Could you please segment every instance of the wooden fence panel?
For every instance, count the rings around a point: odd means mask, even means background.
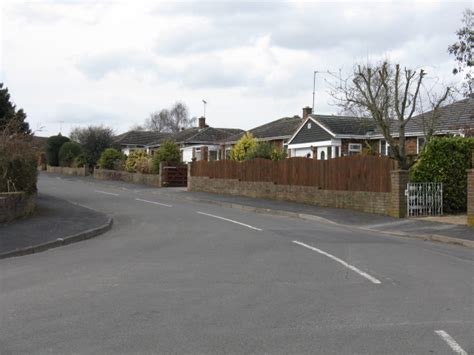
[[[191,176],[206,176],[211,178],[228,179],[237,179],[241,181],[253,181],[272,182],[276,184],[290,185],[316,186],[322,189],[333,190],[390,192],[390,171],[396,169],[396,162],[390,158],[374,156],[349,156],[326,160],[318,160],[298,157],[277,161],[261,159],[254,159],[249,161],[239,162],[231,160],[214,161],[210,162],[200,161],[192,163]]]

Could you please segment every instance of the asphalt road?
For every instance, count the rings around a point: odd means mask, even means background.
[[[114,228],[100,237],[37,254],[0,261],[0,350],[1,354],[20,353],[96,354],[137,353],[217,353],[420,354],[474,354],[474,263],[472,249],[374,234],[322,223],[258,214],[170,197],[164,190],[101,181],[41,175],[39,187],[41,192],[88,206],[112,215],[114,219]]]

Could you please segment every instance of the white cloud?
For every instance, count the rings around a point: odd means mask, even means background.
[[[8,2],[2,10],[1,70],[0,77],[10,89],[15,102],[26,110],[31,126],[45,125],[44,135],[56,134],[59,129],[59,121],[65,121],[63,127],[101,123],[113,126],[119,132],[145,119],[149,112],[172,105],[176,100],[183,100],[189,105],[192,115],[200,116],[202,109],[201,98],[207,98],[209,123],[216,126],[249,128],[286,115],[300,114],[301,107],[311,104],[313,70],[349,71],[355,61],[376,60],[387,58],[409,66],[429,68],[429,72],[447,81],[460,80],[451,75],[452,60],[446,52],[446,47],[456,39],[454,33],[460,25],[461,12],[470,2],[401,1],[345,2],[198,1],[174,2],[127,1],[83,1],[62,1]],[[328,94],[325,74],[318,74],[316,106],[319,112],[335,112]]]

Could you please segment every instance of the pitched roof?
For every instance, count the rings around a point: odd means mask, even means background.
[[[197,127],[193,127],[176,133],[165,138],[171,140],[179,144],[183,144],[210,143],[218,143],[233,135],[239,134],[244,131],[240,129],[220,128],[208,127],[201,129]],[[156,146],[160,144],[160,141],[156,141],[148,144],[150,146]]]
[[[439,109],[438,115],[434,120],[434,127],[435,131],[449,131],[470,128],[474,128],[474,97],[471,97],[454,102]],[[414,117],[406,124],[406,132],[424,132],[424,122],[431,122],[433,111],[430,111]]]
[[[369,119],[350,116],[319,115],[311,115],[311,118],[317,121],[328,130],[337,135],[364,135],[370,131],[374,131],[376,127],[375,123]]]
[[[254,138],[258,139],[262,139],[278,137],[283,137],[288,138],[292,136],[299,126],[303,120],[298,116],[292,117],[284,117],[276,120],[254,128],[250,129],[248,132],[252,134]],[[243,132],[236,135],[230,137],[225,140],[229,143],[238,141],[243,135],[246,132]]]
[[[170,133],[157,132],[153,131],[131,131],[124,133],[115,137],[115,142],[116,142],[122,145],[140,145],[144,146],[152,142],[156,141],[160,141],[165,139],[170,136]]]

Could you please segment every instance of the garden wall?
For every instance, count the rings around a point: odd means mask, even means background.
[[[17,218],[24,217],[31,214],[34,210],[36,205],[36,194],[32,194],[28,195],[23,192],[12,192],[10,193],[0,193],[0,223],[7,222]]]
[[[89,175],[89,171],[86,167],[78,168],[61,167],[49,166],[48,164],[46,172],[53,173],[68,175],[79,176],[85,176]]]
[[[110,180],[121,181],[129,183],[140,184],[156,187],[162,187],[161,178],[160,174],[149,174],[131,173],[123,171],[110,170],[104,169],[95,169],[93,175],[94,178],[102,180]]]
[[[406,199],[404,194],[408,178],[407,171],[391,170],[394,166],[384,158],[378,161],[372,158],[351,158],[342,158],[337,162],[316,165],[312,159],[287,161],[277,162],[266,161],[263,165],[261,161],[238,163],[205,162],[193,163],[188,172],[188,191],[199,191],[296,202],[328,207],[343,208],[398,217],[406,217]],[[339,177],[336,167],[341,167]],[[374,165],[382,168],[372,169]]]

